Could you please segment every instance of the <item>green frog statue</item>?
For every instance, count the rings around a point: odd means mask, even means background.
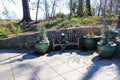
[[[61,45],[62,43],[61,47],[62,47],[61,51],[65,51],[66,44],[67,42],[67,38],[65,34],[63,33],[61,33],[60,37],[60,41],[59,41]]]

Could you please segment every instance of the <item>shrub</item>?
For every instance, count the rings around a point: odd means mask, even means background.
[[[17,25],[16,27],[14,24],[11,24],[13,34],[17,34],[22,33],[22,28],[21,30],[20,26]]]
[[[82,18],[81,21],[82,24],[87,25],[93,23],[93,19],[92,21],[91,18],[89,18],[85,17],[87,18]]]
[[[65,17],[65,14],[63,13],[57,13],[57,15],[55,15],[59,18],[61,18]]]
[[[10,30],[8,30],[10,29],[5,27],[1,25],[0,26],[0,34],[5,36],[4,37],[6,37],[11,34]],[[3,36],[2,36],[2,37],[3,37]]]
[[[63,19],[61,18],[57,18],[51,21],[47,21],[43,22],[43,26],[47,28],[50,28],[57,25],[62,22],[63,22]]]
[[[70,20],[70,24],[71,23],[75,25],[79,25],[81,23],[81,19],[79,18],[73,18]]]
[[[87,6],[84,6],[83,11],[84,16],[87,17],[89,12]]]

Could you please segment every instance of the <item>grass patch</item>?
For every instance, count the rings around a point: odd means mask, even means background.
[[[83,25],[87,26],[85,25],[92,26],[96,26],[100,24],[101,24],[101,20],[104,18],[101,16],[87,16],[89,17],[85,17],[77,18],[79,17],[74,17],[70,19],[65,17],[66,18],[56,18],[53,20],[43,22],[43,25],[41,25],[47,28],[58,27],[56,28],[60,27],[58,28],[64,27],[68,27],[68,25],[71,25],[75,27],[75,26],[79,26]],[[111,19],[111,23],[113,23],[117,22],[118,18],[118,16],[115,16],[111,17],[110,21]]]

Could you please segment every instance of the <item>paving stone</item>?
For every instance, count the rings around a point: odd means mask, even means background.
[[[84,74],[85,74],[89,72],[90,70],[91,72],[91,66],[85,65],[82,66],[75,69]]]
[[[15,76],[15,80],[39,80],[39,78],[33,73],[28,73],[30,74],[26,74],[22,76],[16,77]]]
[[[65,80],[63,77],[59,76],[55,77],[47,80]]]
[[[11,68],[11,64],[4,64],[0,65],[0,72],[1,72],[5,70],[10,70]]]
[[[48,54],[47,54],[43,56],[40,56],[40,59],[45,60],[52,60],[57,58],[54,56],[48,56]],[[59,55],[58,54],[58,56],[59,56]]]
[[[31,64],[29,61],[29,63],[34,70],[36,70],[39,69],[37,70],[41,69],[39,70],[44,69],[50,68],[50,66],[46,64],[46,63],[42,61],[43,62],[37,63],[39,62],[35,63],[32,62]]]
[[[53,66],[63,64],[63,62],[59,60],[58,61],[55,57],[55,59],[48,60],[44,60],[45,63],[51,66]]]
[[[73,70],[74,69],[65,64],[59,64],[61,65],[52,66],[52,68],[60,74],[63,74]]]
[[[12,71],[13,70],[10,69],[6,70],[0,71],[0,80],[9,80],[13,78]]]
[[[93,74],[91,78],[88,78],[88,80],[118,80],[120,79],[116,79],[112,78],[109,76],[101,72],[102,73],[95,73],[94,76]],[[83,79],[85,80],[85,78]]]
[[[12,64],[13,72],[15,76],[15,77],[22,76],[29,73],[32,73],[33,71],[29,64],[25,63],[27,64]]]
[[[48,80],[57,76],[59,75],[52,69],[50,68],[46,69],[43,69],[35,71],[35,73],[39,76],[40,80]]]
[[[63,75],[62,75],[65,79],[66,80],[82,80],[82,79],[84,75],[83,74],[78,72],[79,71],[74,70],[72,71],[67,73]]]
[[[36,58],[28,59],[24,59],[28,61],[27,62],[35,64],[33,63],[39,63],[44,62],[39,58],[41,57],[34,57]]]
[[[73,61],[74,56],[77,56],[75,55],[69,55],[67,56],[66,56],[58,58],[58,60],[59,60],[66,63],[69,62]]]
[[[69,63],[64,63],[75,69],[78,68],[86,66],[87,65],[80,62],[67,62]]]
[[[85,52],[75,51],[73,50],[64,52],[60,54],[59,51],[51,52],[53,53],[52,55],[46,54],[42,56],[36,57],[37,56],[27,54],[27,52],[19,50],[0,50],[0,80],[116,80],[120,80],[120,60],[114,59],[103,59],[99,58],[97,53],[96,52],[90,55],[87,54],[90,52]],[[12,70],[13,68],[13,72],[12,74]],[[15,79],[14,78],[15,75]]]

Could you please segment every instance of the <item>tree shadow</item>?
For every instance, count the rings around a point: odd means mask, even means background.
[[[20,62],[26,60],[37,58],[37,56],[31,54],[30,51],[22,50],[0,50],[1,53],[0,54],[4,54],[7,53],[9,55],[11,53],[16,55],[11,56],[7,56],[9,57],[1,60],[0,61],[1,66],[2,65],[16,62]]]
[[[70,53],[68,54],[73,54],[74,52],[78,54],[79,54],[79,50],[74,50],[70,49],[72,50],[59,51],[52,51],[47,54],[48,58],[49,57],[57,55],[67,54]]]
[[[117,79],[119,76],[119,79],[118,79],[117,80],[119,80],[120,80],[120,79],[119,74],[120,76],[120,66],[119,68],[120,64],[119,62],[120,62],[120,61],[118,61],[117,62],[112,58],[108,59],[102,58],[98,56],[94,57],[92,60],[93,64],[88,68],[88,71],[82,79],[83,80],[89,80],[99,71],[101,67],[109,66],[113,64],[115,64],[117,67],[117,69],[116,69],[118,73],[117,76],[112,80],[116,80],[116,79],[116,77]],[[119,64],[118,65],[118,63],[119,63]],[[112,76],[112,75],[111,74],[111,76]]]

